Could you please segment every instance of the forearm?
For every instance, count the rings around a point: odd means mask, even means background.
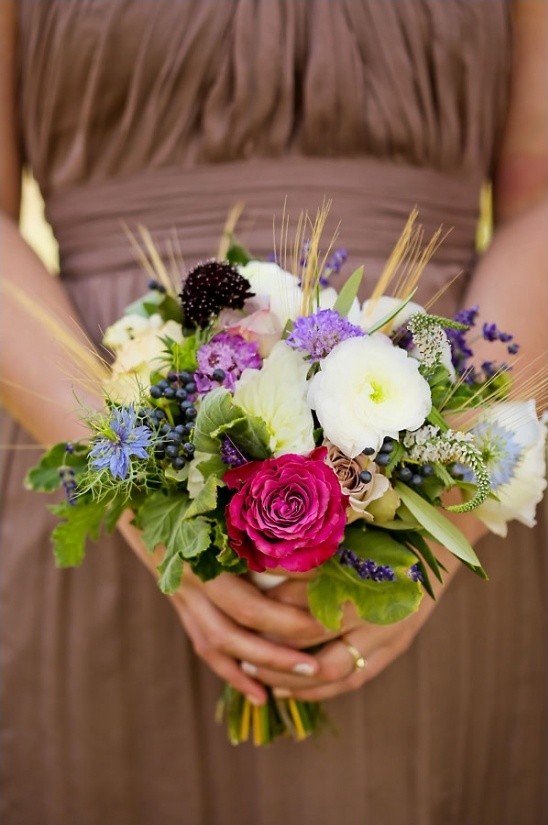
[[[1,328],[1,349],[2,403],[26,429],[43,445],[66,439],[75,440],[84,436],[85,428],[79,420],[77,410],[81,402],[91,409],[100,406],[100,399],[89,384],[75,383],[77,369],[73,360],[54,332],[28,310],[33,306],[44,313],[63,320],[70,335],[84,347],[89,346],[78,322],[77,314],[58,278],[49,275],[39,259],[22,238],[14,221],[2,214],[1,219],[2,319]],[[28,305],[24,306],[10,289],[11,284]]]
[[[514,365],[511,375],[515,387],[523,387],[543,370],[546,375],[546,359],[548,351],[547,322],[548,295],[546,230],[548,225],[546,201],[532,205],[504,223],[495,233],[492,244],[480,260],[472,278],[463,304],[468,307],[477,304],[480,308],[480,321],[495,322],[500,329],[512,333],[520,348],[517,356],[506,358]],[[502,346],[479,340],[473,347],[478,362],[500,358],[504,359],[505,352]]]

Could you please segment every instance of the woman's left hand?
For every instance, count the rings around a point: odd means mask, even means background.
[[[276,685],[274,692],[279,698],[290,697],[307,701],[322,701],[356,689],[377,676],[410,647],[417,634],[436,608],[437,603],[425,593],[418,610],[403,621],[384,626],[364,622],[350,603],[345,607],[341,628],[322,647],[315,655],[320,667],[314,676],[283,674],[263,668],[251,668],[245,661],[242,665],[243,671],[266,684]],[[290,579],[269,591],[268,597],[303,608],[307,605],[306,580]],[[448,570],[443,586],[436,582],[434,589],[438,598],[449,584],[449,580],[460,564],[455,557],[443,548],[436,546],[436,555]],[[295,646],[301,646],[296,639]]]

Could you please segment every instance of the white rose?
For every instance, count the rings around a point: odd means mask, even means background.
[[[116,348],[116,358],[111,367],[112,371],[111,376],[104,384],[104,388],[109,397],[116,403],[128,403],[138,401],[143,392],[147,391],[150,385],[150,376],[152,372],[160,370],[164,366],[165,346],[161,339],[167,337],[177,342],[182,342],[183,336],[181,325],[175,321],[170,320],[157,327],[150,326],[139,334],[135,339],[130,339]]]
[[[389,338],[379,332],[369,336],[348,339],[337,345],[321,363],[321,370],[311,379],[308,395],[309,405],[315,410],[325,436],[352,459],[367,447],[378,450],[385,436],[397,438],[400,430],[414,430],[422,425],[431,408],[430,386],[418,371],[419,364],[403,350],[392,345]]]
[[[503,537],[507,535],[507,521],[516,520],[529,527],[536,525],[536,507],[543,497],[543,493],[546,488],[546,435],[548,419],[546,414],[538,421],[534,400],[524,402],[502,403],[492,408],[476,428],[478,445],[487,456],[486,463],[496,484],[495,493],[500,501],[488,499],[473,512],[492,532]],[[489,443],[495,445],[489,458]]]
[[[257,261],[251,261],[239,269],[240,273],[249,281],[252,291],[258,296],[265,296],[269,298],[269,310],[276,315],[283,330],[288,320],[293,320],[301,314],[303,297],[298,278],[292,274],[282,269],[277,264]]]
[[[314,449],[313,429],[314,425],[311,412],[306,402],[307,383],[306,378],[309,366],[303,359],[301,355],[281,341],[274,346],[271,353],[264,361],[261,370],[245,369],[238,381],[234,393],[234,402],[249,414],[257,416],[265,422],[271,435],[270,447],[275,457],[288,453],[306,454]]]

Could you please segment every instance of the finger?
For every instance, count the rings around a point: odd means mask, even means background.
[[[184,626],[195,652],[210,668],[217,676],[248,697],[252,704],[261,705],[266,702],[267,696],[265,689],[257,682],[245,675],[240,668],[235,660],[213,649],[204,635],[191,613],[180,604],[176,604],[176,609]]]
[[[297,638],[308,644],[316,643],[317,639],[325,639],[326,632],[322,625],[306,610],[290,605],[286,605],[269,598],[259,591],[253,585],[241,578],[227,574],[205,584],[208,597],[224,612],[241,625],[265,634],[274,634],[293,646],[292,641]]]
[[[193,589],[181,594],[181,600],[191,606],[194,619],[207,641],[209,647],[235,659],[248,661],[255,667],[264,667],[279,671],[302,673],[315,673],[318,669],[319,665],[315,657],[285,645],[278,645],[239,626],[210,602],[205,592]]]

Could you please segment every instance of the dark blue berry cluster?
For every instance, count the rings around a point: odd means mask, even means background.
[[[398,479],[409,485],[417,487],[421,486],[425,477],[431,477],[434,473],[434,469],[432,465],[428,463],[421,465],[412,464],[412,467],[404,463],[403,463],[395,469],[395,474]]]
[[[197,411],[195,404],[196,386],[192,372],[183,370],[179,372],[171,371],[167,377],[152,385],[149,392],[152,400],[168,402],[170,416],[159,406],[150,410],[140,411],[140,415],[160,436],[156,443],[154,451],[155,458],[160,461],[165,460],[176,470],[180,470],[193,458],[195,450],[192,437]]]

